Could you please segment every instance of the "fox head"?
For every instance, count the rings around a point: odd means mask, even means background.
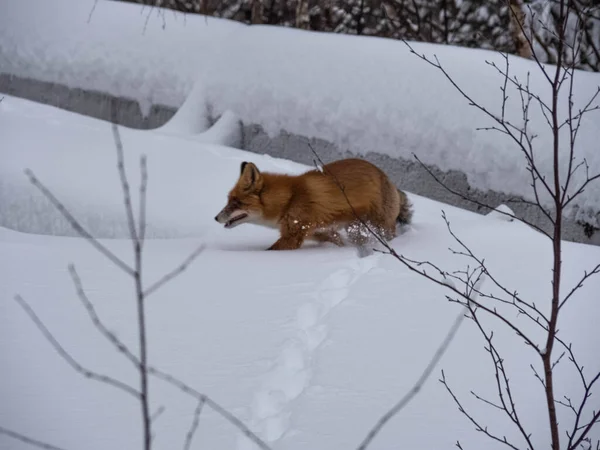
[[[226,206],[216,215],[215,220],[229,229],[244,223],[259,220],[262,216],[262,208],[260,198],[260,193],[263,187],[263,177],[259,170],[253,163],[247,162],[242,162],[240,169],[240,176],[233,189],[229,192]]]

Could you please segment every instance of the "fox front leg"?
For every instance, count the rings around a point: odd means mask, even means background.
[[[298,219],[289,218],[283,221],[282,221],[280,230],[281,236],[268,250],[294,250],[301,247],[306,237],[311,231],[313,227],[307,225],[303,225]]]
[[[289,238],[280,238],[270,247],[266,250],[294,250],[300,248],[303,242],[303,239],[299,239],[297,238],[293,239]]]

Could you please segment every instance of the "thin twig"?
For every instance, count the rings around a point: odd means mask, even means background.
[[[505,436],[500,437],[490,432],[486,426],[482,426],[473,416],[466,411],[461,403],[456,396],[447,383],[444,372],[442,370],[442,377],[440,381],[444,386],[453,399],[459,410],[475,427],[478,431],[483,433],[490,438],[500,443],[504,444],[514,450],[521,450],[521,449],[507,440]]]
[[[597,274],[600,274],[600,264],[596,265],[591,271],[585,271],[583,276],[565,297],[560,303],[559,308],[562,308],[575,293],[583,286],[587,279]]]
[[[499,125],[502,128],[492,127],[491,129],[499,131],[508,136],[513,140],[524,155],[530,166],[535,172],[542,185],[552,197],[553,190],[539,171],[536,165],[532,163],[532,156],[522,141],[523,137],[527,138],[528,145],[531,146],[531,139],[526,135],[522,129],[507,121],[502,120],[502,118],[497,116],[480,104],[475,101],[467,92],[458,85],[442,65],[436,55],[434,54],[435,62],[430,60],[423,54],[418,54],[407,41],[402,40],[405,44],[409,48],[410,52],[429,64],[441,71],[444,76],[451,84],[468,102],[469,106],[472,106],[479,110]]]
[[[151,423],[153,423],[164,413],[166,409],[165,407],[161,405],[151,416],[150,419]]]
[[[204,401],[206,405],[237,428],[247,437],[256,444],[263,450],[271,450],[269,446],[253,432],[239,419],[206,395],[201,393],[175,377],[151,366],[148,366],[148,373],[176,387],[183,392],[194,397],[200,401]]]
[[[131,200],[131,195],[124,164],[124,158],[122,141],[120,135],[116,122],[114,120],[111,126],[116,149],[117,151],[117,165],[122,188],[125,207],[130,236],[135,246],[138,242],[138,238]]]
[[[198,404],[194,412],[194,417],[191,426],[186,435],[186,438],[184,446],[184,450],[190,450],[192,442],[198,427],[201,413],[205,403],[205,399],[199,399]]]
[[[207,245],[203,243],[197,247],[181,264],[154,283],[143,292],[144,298],[148,297],[170,281],[185,271],[194,260],[203,252]]]
[[[147,190],[148,177],[147,166],[147,159],[145,155],[142,155],[140,159],[140,168],[141,176],[140,193],[139,224],[139,238],[140,246],[142,247],[144,243],[145,239],[146,229],[147,225],[146,220]]]
[[[449,331],[420,376],[414,385],[405,395],[402,399],[398,402],[385,414],[381,417],[370,431],[362,442],[357,448],[357,450],[365,450],[385,425],[407,405],[420,391],[436,366],[448,348],[455,336],[465,316],[466,308],[463,308],[456,317]]]
[[[0,434],[8,436],[14,439],[33,446],[39,448],[46,450],[66,450],[63,448],[59,447],[34,439],[29,437],[25,435],[1,426],[0,427]]]
[[[74,265],[69,265],[69,271],[76,289],[77,296],[81,301],[94,325],[105,338],[121,353],[127,357],[138,370],[140,368],[140,364],[139,360],[127,346],[112,332],[106,327],[100,319],[96,311],[94,306],[87,296],[84,289],[80,278],[76,270]]]
[[[534,448],[531,438],[531,434],[527,433],[519,416],[512,392],[511,387],[504,363],[504,359],[500,355],[493,342],[493,332],[487,333],[484,329],[478,317],[477,313],[473,308],[469,307],[471,314],[471,318],[475,323],[487,343],[486,350],[490,356],[493,363],[498,397],[502,405],[499,409],[503,410],[511,421],[520,432],[528,446],[527,450],[533,450]]]
[[[17,302],[23,309],[34,323],[39,330],[60,356],[75,370],[87,378],[106,384],[110,385],[123,391],[133,396],[138,400],[140,397],[140,392],[126,384],[109,376],[96,373],[85,368],[80,364],[65,350],[39,318],[27,302],[19,295],[14,297]]]
[[[487,209],[493,210],[500,214],[510,218],[515,219],[531,227],[545,236],[550,238],[549,234],[538,226],[527,220],[510,213],[497,209],[487,204],[474,199],[451,188],[443,182],[419,159],[417,155],[413,153],[414,157],[424,170],[426,170],[429,174],[439,185],[452,194],[464,200],[474,204],[480,207],[489,208]]]
[[[27,169],[25,172],[32,184],[41,191],[44,195],[58,210],[67,220],[74,230],[80,234],[84,238],[95,248],[117,266],[129,275],[133,276],[134,272],[132,268],[115,255],[90,234],[73,216],[61,202],[40,182],[31,170]]]
[[[93,5],[88,16],[87,24],[88,22],[88,25],[91,21],[93,15],[96,9],[98,2],[98,0],[95,0]]]

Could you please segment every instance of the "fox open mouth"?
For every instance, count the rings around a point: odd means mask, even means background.
[[[248,217],[248,213],[241,213],[231,218],[225,223],[224,227],[227,228],[232,228],[238,224],[242,220]]]

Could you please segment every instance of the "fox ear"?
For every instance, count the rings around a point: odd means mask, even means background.
[[[240,168],[240,181],[245,189],[260,189],[262,182],[262,176],[259,170],[253,163],[249,162],[242,162]]]

